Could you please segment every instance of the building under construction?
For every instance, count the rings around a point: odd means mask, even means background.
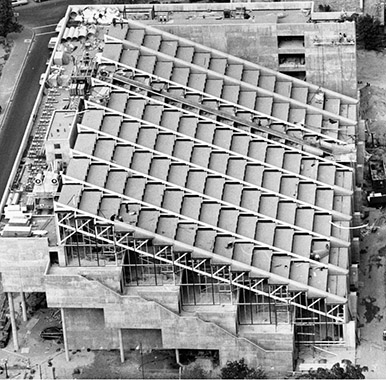
[[[123,361],[127,350],[138,347],[175,350],[177,358],[181,350],[205,351],[219,359],[220,364],[244,357],[249,365],[280,370],[292,370],[302,347],[356,349],[356,284],[349,272],[357,260],[357,237],[352,233],[358,207],[355,196],[358,131],[356,99],[298,78],[322,77],[323,67],[316,76],[311,67],[319,57],[333,56],[350,78],[342,76],[337,86],[352,94],[356,88],[355,69],[346,63],[355,60],[354,25],[350,22],[323,22],[323,14],[313,13],[312,3],[274,3],[216,4],[189,4],[134,6],[71,6],[58,29],[57,38],[27,134],[31,135],[2,214],[0,246],[0,268],[4,292],[8,292],[12,310],[12,293],[44,292],[49,307],[61,309],[65,351],[82,347],[119,350]],[[286,73],[262,66],[257,59],[242,55],[241,50],[258,51],[275,39],[277,51],[271,50]],[[203,37],[218,42],[219,50],[198,42]],[[331,70],[330,81],[338,78]],[[277,34],[268,36],[269,28]],[[17,345],[16,327],[13,342]]]

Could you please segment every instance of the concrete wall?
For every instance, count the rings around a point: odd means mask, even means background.
[[[179,313],[180,286],[168,285],[163,286],[138,286],[127,288],[126,293],[128,296],[133,295],[138,295],[143,298],[147,300],[155,301],[161,304],[167,308],[177,313]]]
[[[233,334],[237,335],[237,305],[227,304],[221,305],[199,306],[192,306],[186,307],[184,305],[182,315],[187,316],[196,316],[205,321],[211,322],[223,328],[227,331]]]
[[[90,281],[78,275],[73,275],[57,274],[55,275],[49,275],[45,276],[46,293],[47,303],[49,307],[66,308],[103,308],[106,304],[119,302],[116,294],[96,281]]]
[[[312,24],[312,31],[310,26],[305,33],[306,63],[307,81],[317,84],[323,84],[323,86],[333,90],[353,97],[357,96],[356,54],[356,44],[340,44],[328,43],[339,39],[339,33],[345,33],[349,36],[355,38],[355,28],[354,23],[344,22],[346,23]],[[320,45],[315,44],[314,40],[316,36],[324,43]]]
[[[181,25],[166,24],[168,25],[158,25],[156,26],[168,32],[204,45],[211,48],[219,50],[261,65],[276,69],[278,65],[276,24],[223,24]]]
[[[104,320],[104,314],[103,309],[81,308],[77,309],[73,308],[64,309],[65,322],[67,331],[67,338],[69,349],[89,348],[92,349],[119,349],[118,330],[106,327]]]
[[[246,325],[240,326],[239,331],[239,336],[242,336],[263,347],[266,349],[287,350],[293,351],[295,347],[294,346],[295,341],[294,336],[293,326],[289,324],[267,325]]]
[[[45,286],[43,276],[49,260],[49,255],[48,242],[47,238],[38,237],[40,238],[0,238],[0,270],[2,278],[2,284],[4,292],[45,292]]]
[[[184,315],[180,316],[155,302],[150,301],[146,302],[136,297],[122,297],[123,304],[119,305],[109,304],[105,309],[105,321],[110,327],[123,328],[130,326],[134,329],[138,328],[153,329],[159,327],[162,331],[163,349],[217,349],[220,353],[220,364],[224,366],[227,360],[233,360],[244,357],[249,364],[254,366],[261,365],[272,367],[273,366],[278,370],[292,370],[292,349],[274,351],[262,349],[259,345],[244,338],[239,338],[215,323],[201,319],[198,314],[191,316]],[[268,339],[275,340],[274,333]],[[229,317],[224,313],[223,318]]]
[[[47,301],[50,306],[67,308],[68,317],[67,329],[72,348],[84,347],[86,343],[92,348],[101,347],[116,348],[120,347],[117,343],[118,329],[129,329],[132,334],[131,338],[126,336],[126,342],[130,346],[136,342],[137,334],[135,330],[149,330],[149,336],[158,336],[154,330],[160,330],[162,334],[162,348],[167,349],[183,348],[188,349],[217,349],[220,353],[220,364],[225,365],[226,361],[238,359],[244,357],[249,365],[256,366],[275,367],[276,370],[292,370],[292,350],[284,351],[273,351],[265,350],[257,344],[229,332],[215,323],[201,319],[198,315],[192,316],[182,316],[155,301],[147,300],[140,296],[123,296],[113,291],[96,281],[91,281],[83,277],[74,275],[51,275],[46,275]],[[159,338],[154,338],[155,347],[159,346]],[[97,334],[93,334],[93,330],[98,330]],[[84,334],[85,338],[80,338]]]
[[[163,349],[162,338],[162,331],[159,329],[122,329],[122,337],[124,349],[133,349],[137,348],[139,344],[142,344],[142,350],[147,351],[153,349]]]
[[[223,23],[219,24],[185,25],[161,24],[156,27],[166,31],[218,50],[225,52],[271,69],[278,70],[279,66],[278,56],[279,52],[278,45],[278,36],[305,36],[305,69],[308,82],[315,84],[352,97],[357,97],[356,60],[356,49],[355,44],[317,46],[313,43],[315,35],[326,39],[337,38],[341,32],[355,39],[355,25],[351,22],[338,23],[332,22],[331,23],[273,24],[248,23],[242,24]]]

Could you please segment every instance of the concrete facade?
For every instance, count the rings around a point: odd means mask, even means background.
[[[187,312],[178,313],[165,306],[165,299],[163,295],[155,296],[159,289],[146,287],[136,289],[141,295],[121,295],[110,289],[101,283],[79,275],[58,276],[49,273],[45,278],[47,300],[49,307],[64,308],[69,348],[73,349],[83,347],[94,349],[119,349],[118,329],[122,330],[124,349],[133,349],[141,342],[144,348],[219,350],[220,365],[225,365],[226,361],[238,357],[243,357],[253,366],[263,365],[273,367],[278,371],[290,370],[293,362],[293,332],[291,327],[278,326],[269,333],[260,327],[255,326],[255,333],[231,332],[227,325],[231,324],[235,325],[235,314],[224,310],[221,306],[213,306],[213,313]],[[154,300],[145,299],[151,293]],[[162,289],[169,299],[170,293]],[[264,346],[260,344],[262,339]]]
[[[2,274],[2,284],[4,292],[45,292],[44,274],[49,261],[49,257],[48,242],[46,238],[7,238],[5,239],[0,239],[0,271]]]
[[[353,23],[311,23],[311,3],[235,5],[233,19],[225,18],[224,4],[194,5],[87,7],[70,7],[58,36],[58,49],[71,50],[74,58],[63,64],[64,77],[70,78],[60,89],[53,89],[50,96],[61,97],[55,104],[68,110],[68,98],[77,115],[75,122],[60,118],[47,136],[46,155],[49,162],[55,161],[55,144],[64,145],[58,193],[52,196],[53,211],[19,210],[7,209],[7,227],[27,223],[28,237],[13,236],[0,238],[0,267],[4,292],[45,292],[48,306],[61,309],[66,333],[66,348],[130,350],[141,344],[146,349],[218,350],[220,363],[245,358],[248,365],[278,371],[292,371],[296,357],[295,344],[355,346],[355,306],[347,302],[354,298],[349,285],[349,272],[353,259],[350,233],[356,147],[353,141],[357,129],[356,99],[348,97],[356,92],[355,49]],[[77,84],[87,88],[80,103]],[[55,231],[46,232],[51,221]],[[296,77],[304,73],[307,82]]]
[[[305,72],[307,81],[346,95],[356,97],[357,90],[356,75],[356,44],[345,44],[335,43],[338,39],[340,34],[346,34],[355,40],[355,22],[333,23],[324,23],[280,24],[272,23],[262,24],[250,22],[246,23],[227,24],[225,19],[222,24],[180,25],[173,24],[161,25],[162,29],[199,43],[265,66],[272,69],[291,74],[292,67],[284,68],[279,65],[279,54],[305,54],[305,64],[299,66],[299,70]],[[278,40],[283,37],[301,37],[305,40],[302,47],[279,48]],[[316,36],[321,38],[322,44],[318,45],[314,42]]]

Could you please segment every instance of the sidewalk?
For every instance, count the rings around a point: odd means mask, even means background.
[[[33,30],[26,28],[20,33],[10,33],[7,38],[13,40],[14,42],[10,56],[6,62],[0,79],[0,106],[2,107],[2,111],[0,115],[0,130],[7,114],[9,107],[11,101],[25,63],[26,58],[33,40]]]
[[[6,362],[9,377],[23,379],[23,378],[46,379],[72,379],[75,368],[91,365],[94,362],[95,352],[85,350],[70,350],[70,361],[66,360],[63,343],[60,343],[54,340],[43,340],[40,336],[40,332],[46,327],[59,324],[59,320],[52,317],[53,313],[51,309],[40,309],[26,322],[21,322],[21,310],[16,306],[18,324],[18,331],[19,351],[14,351],[12,335],[6,349],[0,349],[0,366],[4,368]],[[4,378],[5,374],[0,372],[0,379]]]

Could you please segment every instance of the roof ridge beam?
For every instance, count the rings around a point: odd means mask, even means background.
[[[186,94],[199,95],[204,99],[213,100],[219,103],[250,113],[257,115],[256,117],[268,119],[275,123],[285,124],[290,129],[301,130],[312,136],[317,136],[324,140],[324,144],[319,146],[323,150],[329,149],[334,155],[334,150],[339,149],[339,145],[344,147],[348,146],[350,151],[352,150],[351,145],[344,141],[330,137],[310,129],[308,129],[302,124],[296,124],[276,118],[276,117],[246,107],[215,96],[172,81],[169,79],[162,78],[162,79],[155,75],[124,64],[120,62],[117,62],[102,56],[100,60],[110,63],[121,66],[128,70],[150,78],[154,78],[155,81],[168,84],[169,88],[180,88],[184,90]],[[294,138],[284,135],[280,132],[269,129],[268,133],[290,140]],[[260,129],[266,132],[265,128],[256,125],[255,128]],[[352,123],[345,126],[353,126],[356,124]],[[334,144],[338,146],[338,148],[334,148]],[[199,108],[204,108],[201,104]],[[347,147],[343,153],[346,153]],[[122,81],[122,77],[118,80]]]
[[[172,38],[190,45],[210,52],[214,52],[219,55],[223,56],[225,58],[231,58],[238,62],[248,65],[250,67],[267,72],[268,73],[287,80],[312,89],[316,91],[321,88],[325,94],[331,95],[332,99],[337,97],[345,100],[349,104],[357,104],[358,100],[354,98],[348,96],[328,89],[323,87],[318,86],[308,82],[303,81],[299,79],[291,77],[277,71],[258,64],[247,61],[216,49],[210,48],[206,46],[171,33],[165,32],[164,30],[130,19],[128,21],[128,25],[134,25],[143,29],[152,31],[167,37]]]
[[[95,129],[77,124],[81,129],[92,132],[96,134],[104,136],[116,141],[126,144],[143,151],[147,151],[162,158],[166,158],[194,169],[203,171],[218,177],[221,177],[228,181],[242,184],[246,187],[261,191],[266,194],[276,196],[285,200],[292,201],[301,205],[335,216],[335,220],[341,220],[350,221],[352,217],[335,210],[328,210],[310,203],[305,202],[295,198],[293,198],[258,185],[252,184],[243,180],[238,179],[223,173],[217,172],[208,168],[203,167],[170,155],[157,151],[127,140],[122,139],[116,136],[111,135],[104,132],[95,130]],[[72,151],[76,151],[73,148]]]
[[[195,113],[185,108],[181,108],[169,103],[165,103],[141,93],[137,93],[129,89],[120,87],[114,84],[95,79],[94,82],[99,82],[103,85],[111,87],[120,92],[124,91],[133,96],[151,100],[153,102],[176,111],[184,113],[194,117],[201,118],[209,122],[214,123],[220,126],[224,126],[233,130],[237,133],[247,135],[255,139],[261,140],[273,145],[284,148],[289,151],[298,152],[303,155],[316,159],[324,163],[330,164],[342,169],[349,171],[353,171],[353,168],[341,164],[333,160],[329,160],[325,158],[295,147],[291,145],[286,145],[282,143],[257,134],[240,129],[232,125],[229,125],[208,117],[204,115]],[[181,99],[173,96],[166,92],[162,92],[162,96],[185,104],[189,106],[198,108],[202,111],[211,113],[219,117],[228,119],[235,123],[243,124],[251,128],[263,130],[261,131],[267,133],[278,132],[266,127],[257,127],[254,123],[241,118],[235,117],[203,105],[198,105],[191,101],[185,100],[181,101]],[[282,137],[301,146],[304,145],[304,141],[294,137],[289,138],[289,136],[284,134],[277,137]],[[143,89],[151,92],[151,87],[134,83]],[[101,105],[87,99],[85,104],[90,103],[98,107]],[[125,83],[130,84],[135,81],[125,79]]]
[[[224,149],[215,145],[208,143],[190,136],[185,135],[180,133],[144,120],[135,117],[127,114],[122,113],[100,105],[93,103],[97,108],[110,110],[119,115],[123,115],[132,120],[147,126],[159,129],[171,134],[178,136],[184,140],[189,140],[195,143],[195,145],[201,145],[210,147],[221,153],[222,152],[226,152],[238,158],[242,158],[249,161],[252,163],[264,166],[271,170],[276,170],[286,175],[299,178],[299,180],[306,182],[310,182],[323,187],[332,189],[337,195],[344,195],[351,196],[354,192],[339,186],[327,184],[299,174],[299,175],[281,168],[269,164],[262,161],[256,160],[250,157],[239,154],[230,150]],[[143,149],[147,149],[158,154],[161,152],[145,147],[141,145],[121,139],[130,144],[134,144]],[[90,128],[79,123],[83,128],[90,129]],[[174,156],[169,156],[175,159],[178,159]],[[99,130],[101,134],[105,133]],[[116,139],[120,139],[117,135]],[[112,135],[106,134],[107,135],[113,137]]]
[[[129,173],[132,173],[136,176],[143,177],[150,181],[164,184],[169,189],[174,189],[183,191],[192,195],[204,198],[210,202],[214,202],[230,208],[235,208],[244,214],[253,215],[266,221],[272,221],[276,224],[280,225],[284,228],[289,228],[297,230],[298,233],[306,233],[312,235],[317,239],[322,239],[330,241],[332,247],[349,247],[350,243],[341,239],[330,236],[325,236],[314,231],[303,228],[294,224],[288,223],[278,219],[256,212],[250,210],[210,196],[206,194],[195,191],[161,179],[132,169],[131,168],[121,166],[122,170]],[[79,157],[85,156],[84,157],[90,160],[90,165],[94,162],[99,163],[104,163],[107,165],[109,164],[100,158],[84,154]],[[109,167],[115,169],[117,165],[116,164],[112,165],[110,163]],[[75,153],[78,158],[79,151]]]
[[[332,118],[338,120],[346,125],[356,125],[356,121],[347,118],[308,104],[279,94],[248,83],[244,82],[209,69],[206,69],[201,66],[183,60],[140,45],[138,45],[128,40],[123,40],[105,35],[105,41],[110,39],[112,41],[121,42],[122,46],[125,44],[133,47],[141,51],[153,54],[157,57],[161,57],[177,63],[180,65],[202,72],[238,85],[242,88],[253,90],[258,94],[272,97],[272,98],[283,102],[287,102],[299,108],[303,108],[317,114],[321,114],[325,116],[325,118]],[[323,136],[332,140],[337,140],[321,133],[319,133]],[[305,129],[308,133],[315,132],[305,127]]]
[[[181,220],[181,222],[186,222],[198,225],[205,229],[210,229],[215,231],[220,234],[232,236],[233,237],[240,242],[248,242],[253,244],[258,247],[270,249],[271,250],[278,254],[282,254],[308,262],[314,266],[328,269],[330,271],[335,274],[347,275],[348,270],[329,263],[326,264],[286,250],[274,246],[269,244],[263,243],[231,231],[226,230],[217,226],[211,225],[205,222],[191,218],[187,216],[173,212],[162,207],[154,205],[150,203],[122,194],[104,188],[66,175],[62,175],[63,183],[75,183],[92,189],[99,190],[102,194],[111,195],[119,198],[122,200],[130,201],[138,204],[144,207],[157,210],[162,214],[175,217]],[[67,179],[70,182],[66,182]]]
[[[252,164],[257,164],[263,166],[268,170],[272,170],[280,172],[284,175],[298,178],[301,181],[310,182],[322,187],[332,189],[336,194],[349,196],[353,193],[351,191],[336,185],[327,184],[316,179],[310,178],[306,176],[292,172],[281,167],[273,165],[263,161],[232,151],[204,141],[191,136],[188,136],[181,133],[156,124],[125,114],[131,120],[136,121],[144,125],[153,127],[157,129],[176,136],[182,139],[192,141],[196,145],[201,145],[209,147],[215,152],[220,153],[226,153],[232,156],[236,159],[243,159]],[[223,127],[227,127],[224,123]]]
[[[61,205],[58,201],[54,201],[54,207],[56,212],[63,212],[68,211],[89,217],[89,218],[98,219],[105,223],[117,225],[126,230],[131,231],[138,236],[143,236],[142,239],[152,239],[163,243],[161,246],[165,245],[176,246],[183,251],[196,253],[199,258],[199,256],[211,259],[214,258],[222,261],[230,266],[234,265],[258,278],[269,278],[275,281],[281,282],[285,282],[297,289],[305,292],[310,291],[318,297],[327,299],[330,304],[345,304],[349,301],[346,298],[303,284],[297,282],[263,270],[222,256],[221,255],[198,248],[148,231],[133,225],[128,225],[118,221],[113,222],[100,216],[92,214],[68,205]],[[115,239],[111,240],[106,239],[107,241],[126,249],[132,249],[132,247],[127,246]],[[63,227],[69,229],[75,229],[64,223]],[[144,251],[147,256],[156,257],[156,256]],[[182,264],[178,261],[174,260],[177,266]],[[258,288],[253,288],[252,291],[257,292]],[[307,309],[305,305],[300,306]],[[208,275],[205,271],[204,275]],[[92,233],[90,236],[94,236]],[[165,258],[163,261],[167,261]],[[282,301],[282,299],[277,300]]]

